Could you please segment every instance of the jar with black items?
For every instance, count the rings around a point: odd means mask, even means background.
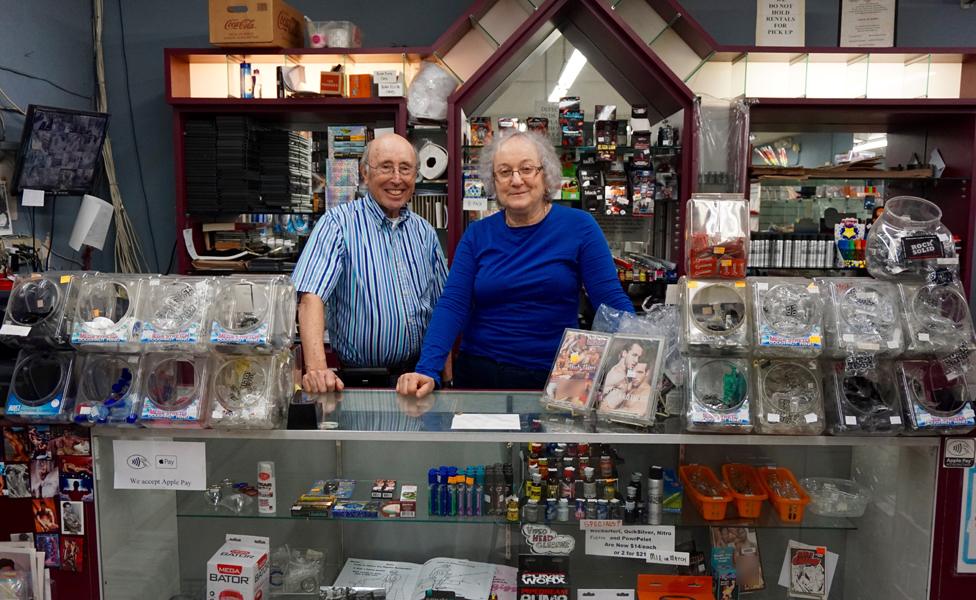
[[[937,205],[925,199],[911,196],[898,196],[885,202],[883,214],[874,222],[867,236],[866,247],[867,269],[872,276],[879,279],[906,281],[925,281],[929,274],[943,268],[958,273],[959,258],[956,254],[950,230],[941,222],[942,212]]]

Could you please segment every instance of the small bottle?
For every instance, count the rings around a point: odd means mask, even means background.
[[[609,518],[609,502],[605,499],[599,499],[597,502],[597,519],[605,519]]]
[[[483,516],[485,513],[484,509],[485,503],[485,489],[484,485],[485,479],[485,470],[483,466],[479,466],[476,471],[475,480],[475,488],[474,493],[475,497],[474,516]]]
[[[624,518],[624,523],[635,523],[636,519],[636,503],[633,499],[629,498],[625,501]]]
[[[662,523],[663,511],[663,471],[661,467],[657,466],[652,466],[649,471],[649,476],[647,484],[648,493],[647,494],[646,515],[647,523],[651,525],[658,525]]]
[[[594,470],[591,466],[584,469],[584,478],[583,490],[584,496],[587,500],[596,498],[596,484],[593,478]]]
[[[602,478],[608,478],[613,476],[613,464],[611,458],[607,455],[602,455],[600,458],[600,474]]]
[[[467,476],[465,479],[465,493],[466,497],[464,502],[465,512],[465,516],[474,516],[476,497],[480,497],[480,493],[475,495],[475,479],[471,476]]]
[[[587,503],[585,498],[575,498],[575,513],[574,515],[577,520],[581,520],[586,518],[586,509]]]
[[[541,500],[542,489],[541,482],[541,474],[535,472],[532,476],[532,482],[529,491],[528,495],[530,499],[534,499],[537,501]]]
[[[506,520],[509,522],[519,522],[519,505],[518,498],[514,496],[509,496],[506,500]]]
[[[582,459],[583,457],[589,458],[589,443],[579,443],[577,449],[578,456]]]
[[[494,488],[493,492],[494,496],[493,504],[495,508],[495,514],[501,516],[507,511],[507,494],[505,486],[505,481],[502,466],[496,462],[495,469],[495,473]]]
[[[253,98],[253,81],[251,77],[251,64],[243,61],[240,65],[240,93],[242,99],[249,99]]]
[[[569,506],[567,498],[561,498],[558,503],[557,510],[557,520],[560,522],[567,522],[569,519]]]
[[[556,472],[550,471],[549,477],[547,483],[546,498],[558,499],[560,496],[560,483],[556,476]]]
[[[254,69],[251,77],[252,97],[258,99],[262,98],[262,86],[260,80],[260,69]]]
[[[546,502],[545,517],[546,522],[552,522],[557,520],[557,498],[547,498]]]
[[[448,516],[452,516],[453,517],[458,515],[459,503],[458,485],[459,476],[456,475],[449,477],[449,483],[448,483],[450,507]]]
[[[615,498],[609,501],[609,517],[612,519],[624,519],[624,509],[622,504],[619,499]]]
[[[597,499],[586,499],[586,519],[593,519],[597,518]]]
[[[547,479],[549,471],[548,462],[548,458],[540,457],[538,461],[539,473],[543,479]]]
[[[438,514],[438,500],[439,493],[437,480],[438,476],[438,472],[437,469],[431,468],[428,472],[428,514],[432,516]]]
[[[539,518],[539,508],[538,501],[534,499],[529,499],[523,508],[523,518],[525,522],[532,523],[538,522]]]
[[[274,471],[274,463],[270,461],[259,461],[257,467],[258,512],[261,514],[276,514],[276,489]]]
[[[572,467],[565,467],[563,473],[563,478],[560,483],[559,490],[559,498],[573,498],[575,494],[575,469]]]
[[[641,482],[642,474],[639,472],[633,472],[630,478],[630,482],[628,486],[628,494],[630,487],[635,488],[635,498],[639,503],[641,496]]]
[[[604,498],[608,500],[608,501],[616,498],[616,491],[615,487],[616,479],[611,478],[604,481]]]

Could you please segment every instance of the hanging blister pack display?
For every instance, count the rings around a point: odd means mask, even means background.
[[[753,341],[755,354],[766,356],[807,356],[812,357],[820,355],[823,344],[822,322],[823,318],[823,305],[818,286],[810,280],[802,278],[770,278],[751,278],[749,282],[753,293],[754,325]]]
[[[976,347],[976,343],[968,302],[961,284],[957,280],[943,284],[932,283],[922,284],[898,284],[903,313],[906,336],[906,356],[940,356],[951,352],[960,347]]]
[[[683,287],[685,321],[683,345],[686,352],[698,354],[745,355],[749,345],[749,295],[746,281],[706,281],[687,279]]]
[[[690,358],[688,382],[685,387],[686,399],[685,425],[687,430],[738,433],[749,433],[753,428],[751,413],[751,387],[749,363],[747,359]]]
[[[69,389],[75,353],[68,351],[46,351],[22,350],[17,359],[6,402],[6,415],[42,422],[63,422],[72,420],[72,411]]]
[[[70,341],[71,313],[74,307],[77,294],[77,282],[84,277],[85,273],[52,273],[36,274],[18,276],[13,283],[0,332],[0,336],[16,343],[52,347],[67,347]]]
[[[268,352],[289,347],[294,338],[296,301],[294,287],[288,276],[253,276],[241,277],[223,277],[218,280],[211,319],[210,343],[220,350],[234,352],[261,351]]]
[[[141,395],[143,404],[140,419],[143,424],[149,427],[205,427],[209,419],[209,400],[206,393],[207,381],[207,359],[203,357],[190,357],[174,353],[157,353],[144,355],[140,368]]]
[[[137,422],[142,408],[138,377],[139,373],[140,356],[131,354],[87,353],[79,355],[75,365],[73,391],[74,399],[74,422],[81,424],[98,424],[131,425]]]
[[[925,199],[908,196],[898,196],[885,201],[883,214],[874,222],[867,237],[865,255],[869,272],[874,278],[891,280],[923,282],[934,272],[946,270],[958,274],[959,262],[950,231],[941,221],[942,213],[939,207]]]
[[[897,362],[895,366],[898,390],[901,395],[907,421],[906,425],[912,432],[923,433],[957,435],[967,433],[976,427],[976,414],[973,409],[971,393],[965,377],[948,378],[943,364],[939,361],[913,360]]]
[[[835,358],[844,358],[851,353],[872,353],[881,356],[896,356],[902,352],[904,341],[901,324],[901,310],[896,287],[890,283],[864,278],[816,278],[815,282],[824,295],[826,308],[824,322],[827,345],[825,354]]]
[[[817,435],[823,431],[825,423],[820,370],[816,361],[787,359],[761,359],[754,363],[756,382],[756,428],[759,433]]]
[[[80,350],[97,351],[136,352],[140,350],[138,340],[140,326],[137,316],[137,311],[144,277],[118,274],[98,274],[78,279],[78,293],[72,327],[71,344]]]
[[[842,361],[829,361],[824,364],[824,383],[825,403],[830,433],[837,435],[845,434],[866,435],[896,435],[904,431],[903,415],[891,364],[886,361],[878,361],[874,355],[853,355]]]
[[[148,351],[183,351],[197,353],[205,351],[209,347],[208,314],[214,298],[215,279],[207,277],[183,277],[151,276],[145,284],[145,297],[140,307],[140,318],[142,325],[138,340]]]
[[[218,355],[213,357],[209,371],[210,386],[209,390],[212,408],[210,425],[215,428],[240,429],[273,429],[280,423],[294,387],[290,352],[283,352],[273,355],[248,356],[232,355]]]

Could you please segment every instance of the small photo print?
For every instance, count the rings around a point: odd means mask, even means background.
[[[4,468],[5,494],[7,498],[31,498],[29,467],[27,464],[16,464],[6,463]]]
[[[51,427],[47,425],[33,425],[28,427],[28,437],[31,445],[32,459],[49,460],[53,458],[52,447],[52,434]]]
[[[7,427],[3,429],[4,446],[4,457],[7,462],[26,462],[30,460],[32,455],[32,451],[27,431],[25,427]]]
[[[58,533],[59,529],[59,523],[57,515],[57,510],[56,501],[52,499],[33,499],[32,503],[34,519],[34,528],[36,533]]]
[[[59,488],[60,482],[57,464],[54,460],[33,460],[30,464],[31,488],[31,495],[35,498],[57,498],[59,495]]]
[[[789,592],[791,597],[815,600],[823,600],[826,596],[827,577],[826,572],[826,548],[795,545],[792,541],[789,547]]]
[[[35,546],[38,551],[41,551],[45,553],[44,566],[51,568],[57,568],[61,566],[60,549],[60,536],[57,534],[37,534],[35,538]]]
[[[62,500],[79,501],[93,501],[93,481],[92,458],[88,456],[68,456],[62,458],[60,464],[60,496]]]
[[[83,559],[84,537],[61,536],[61,566],[62,570],[74,572],[83,572]]]
[[[91,456],[91,447],[90,438],[86,435],[70,428],[65,427],[61,431],[53,440],[54,450],[60,456]]]
[[[741,592],[750,592],[765,589],[765,584],[760,557],[756,531],[754,528],[742,527],[710,527],[712,546],[717,548],[728,547],[734,550],[733,558],[736,571],[737,586]]]
[[[61,501],[61,533],[67,535],[84,535],[85,531],[84,522],[84,506],[83,502],[67,501]]]

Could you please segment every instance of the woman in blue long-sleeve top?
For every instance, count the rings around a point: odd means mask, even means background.
[[[501,132],[481,152],[480,174],[489,196],[494,195],[503,211],[470,225],[459,243],[442,296],[436,306],[424,340],[416,372],[401,376],[396,389],[402,394],[425,396],[439,384],[439,372],[458,335],[462,334],[460,352],[454,364],[454,387],[470,389],[543,389],[564,329],[578,327],[578,298],[583,284],[594,306],[602,304],[633,312],[632,304],[620,285],[604,234],[588,212],[551,204],[550,197],[561,184],[561,165],[548,139],[531,132]]]

